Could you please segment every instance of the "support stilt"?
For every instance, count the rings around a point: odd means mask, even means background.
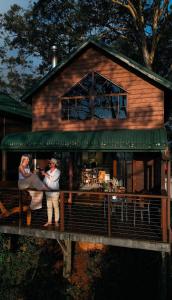
[[[166,287],[168,286],[167,281],[167,277],[168,279],[167,275],[168,271],[167,273],[167,254],[165,252],[161,252],[161,268],[160,273],[161,271],[160,278],[160,299],[164,300],[168,300],[167,297],[168,292],[167,291],[168,288]]]
[[[72,256],[72,244],[71,240],[66,240],[63,242],[59,240],[57,240],[62,250],[63,254],[63,276],[64,278],[68,278],[71,274],[71,270],[72,262],[71,264]]]

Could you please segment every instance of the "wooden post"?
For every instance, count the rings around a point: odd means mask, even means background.
[[[163,198],[161,200],[161,222],[162,234],[162,238],[163,242],[167,242],[167,197]]]
[[[72,262],[71,264],[72,256],[72,244],[71,240],[66,240],[64,241],[65,245],[65,249],[66,248],[64,252],[63,253],[63,263],[64,261],[63,268],[63,276],[64,278],[68,278],[71,274],[71,270]]]
[[[166,254],[167,266],[167,299],[172,299],[172,288],[171,284],[172,272],[172,259],[171,254]]]
[[[64,278],[68,278],[71,274],[72,264],[72,241],[68,239],[63,241],[62,241],[58,239],[57,240],[57,241],[59,244],[63,253],[63,276]]]
[[[165,178],[166,176],[165,175],[166,161],[162,160],[161,161],[161,190],[165,190]]]
[[[168,160],[167,167],[167,191],[168,195],[167,206],[167,220],[168,236],[168,240],[170,243],[171,239],[171,216],[170,218],[171,212],[171,206],[170,208],[171,204],[171,162],[172,161]]]
[[[60,192],[60,231],[64,231],[64,192]]]
[[[132,192],[135,192],[137,190],[137,186],[136,173],[136,160],[133,160],[133,180],[132,178],[133,182],[133,188]]]
[[[108,236],[111,237],[111,196],[108,195],[107,198],[108,196],[107,200],[108,198]]]
[[[165,198],[165,197],[161,199],[161,220],[162,234],[162,238],[163,242],[166,242],[170,240],[171,233],[170,224],[170,170],[171,166],[170,165],[170,161],[168,161],[167,164],[167,178],[166,185],[167,193],[168,197]],[[161,165],[161,186],[162,192],[165,192],[165,166],[166,162],[164,160]]]
[[[117,177],[117,160],[113,160],[113,177]]]
[[[2,151],[2,181],[6,181],[6,176],[7,178],[6,174],[7,176],[7,162],[6,155],[6,151]]]
[[[68,169],[69,183],[69,190],[72,190],[73,184],[73,164],[71,158],[69,158],[68,165]],[[69,193],[68,203],[71,204],[72,204],[72,193]]]
[[[161,260],[160,277],[160,287],[159,285],[160,289],[160,299],[162,300],[166,300],[167,298],[167,259],[166,254],[165,252],[161,252]]]

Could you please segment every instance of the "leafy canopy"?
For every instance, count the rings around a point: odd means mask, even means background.
[[[26,10],[17,5],[13,5],[8,12],[0,16],[1,32],[0,31],[2,41],[2,34],[4,43],[0,49],[1,70],[3,68],[5,76],[1,77],[0,85],[1,89],[8,89],[17,96],[22,94],[25,88],[29,88],[34,82],[48,71],[51,67],[51,49],[52,45],[57,45],[58,61],[62,60],[72,52],[84,41],[89,38],[93,38],[114,48],[146,66],[151,69],[170,79],[172,75],[172,60],[171,56],[172,40],[172,10],[169,0],[156,0],[152,1],[140,0],[106,0],[102,1],[92,0],[39,0]]]

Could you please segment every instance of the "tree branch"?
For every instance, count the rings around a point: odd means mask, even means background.
[[[128,1],[128,4],[124,4],[122,1],[116,0],[112,0],[113,2],[114,3],[123,7],[124,8],[126,8],[130,13],[135,21],[136,21],[138,16],[137,13],[136,9],[135,8],[131,2],[132,1]]]

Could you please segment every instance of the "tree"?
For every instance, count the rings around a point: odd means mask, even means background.
[[[171,15],[170,0],[157,0],[153,1],[137,0],[129,1],[131,0],[112,0],[115,5],[119,6],[128,11],[128,12],[132,18],[135,31],[137,39],[136,42],[138,46],[142,53],[145,65],[149,68],[152,69],[160,40],[164,37],[163,36],[169,27],[169,22],[171,25]]]
[[[4,15],[0,14],[0,37],[3,44],[0,48],[0,53],[1,71],[3,75],[0,80],[0,87],[1,91],[5,91],[12,94],[14,98],[18,98],[25,90],[26,86],[31,87],[34,81],[40,78],[38,73],[35,79],[31,72],[35,73],[34,71],[35,67],[33,63],[34,56],[37,54],[33,53],[28,54],[28,49],[26,55],[26,51],[22,51],[20,47],[18,47],[17,42],[24,27],[25,14],[23,9],[17,5],[13,5],[7,14]],[[11,30],[11,26],[13,26],[13,31]]]
[[[30,238],[12,236],[8,235],[4,235],[0,234],[0,271],[1,275],[0,290],[0,298],[5,299],[18,299],[18,297],[28,275],[30,275],[27,281],[32,281],[34,277],[38,267],[39,258],[40,250],[38,244],[36,244],[34,239]]]
[[[1,62],[1,66],[6,65],[4,79],[1,78],[0,87],[4,88],[6,83],[7,88],[17,95],[22,94],[25,88],[29,88],[33,83],[51,69],[50,57],[52,44],[57,46],[58,60],[59,62],[65,58],[76,49],[84,41],[89,38],[95,39],[110,46],[115,49],[123,53],[151,69],[168,78],[172,73],[171,64],[172,32],[171,34],[172,18],[172,12],[169,0],[157,0],[153,1],[139,0],[106,0],[102,1],[92,0],[75,1],[71,0],[39,0],[26,10],[23,9],[17,5],[13,5],[9,11],[0,17],[1,34],[5,35],[4,45],[0,49],[0,54],[3,48],[3,54],[0,58]]]
[[[0,299],[8,300],[9,299],[65,299],[67,281],[62,278],[62,257],[61,251],[58,243],[54,240],[48,240],[24,236],[0,234],[0,272],[1,276],[0,287]]]

